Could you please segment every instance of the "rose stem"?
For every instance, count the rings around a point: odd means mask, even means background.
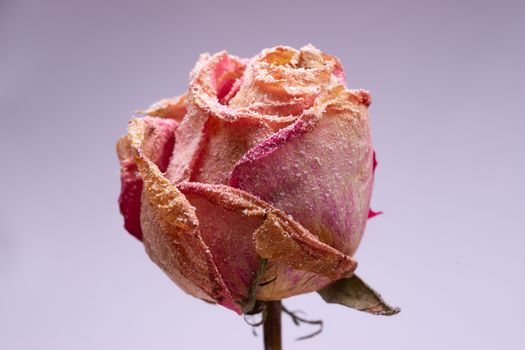
[[[265,350],[282,350],[281,341],[281,316],[282,308],[281,301],[270,301],[266,302],[264,310],[264,323],[263,327],[264,331],[264,338]]]

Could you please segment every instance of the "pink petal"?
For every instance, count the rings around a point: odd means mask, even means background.
[[[228,55],[225,52],[216,65],[213,66],[213,82],[211,83],[215,85],[215,91],[218,101],[223,104],[227,104],[234,95],[236,89],[238,92],[239,85],[245,66],[244,62]]]
[[[240,314],[240,308],[234,301],[216,267],[212,256],[197,228],[197,220],[193,216],[191,224],[180,226],[175,225],[167,221],[160,212],[159,204],[153,205],[148,198],[144,197],[142,204],[142,216],[141,221],[144,232],[144,245],[149,256],[178,286],[187,293],[195,297],[222,305]],[[187,202],[179,205],[184,206],[191,210],[191,205]]]
[[[192,72],[192,78],[188,100],[186,104],[186,114],[176,133],[176,141],[171,160],[166,173],[167,178],[176,183],[190,179],[196,168],[196,163],[206,144],[207,138],[205,127],[210,116],[219,116],[225,120],[236,119],[228,115],[222,115],[228,109],[219,102],[219,98],[224,103],[226,98],[233,97],[230,93],[237,79],[241,77],[244,70],[244,64],[241,60],[229,55],[224,51],[211,57],[207,55],[202,55]]]
[[[145,114],[148,116],[164,118],[168,119],[172,119],[178,122],[182,120],[186,113],[186,102],[187,98],[186,95],[182,95],[175,97],[161,100],[154,103],[143,112]]]
[[[134,160],[126,160],[121,162],[121,192],[118,200],[120,211],[124,218],[124,227],[128,232],[139,240],[142,240],[142,230],[140,224],[140,213],[142,189],[142,180],[139,175],[137,167]]]
[[[368,126],[367,109],[362,100],[355,92],[345,90],[340,86],[318,101],[329,101],[318,105],[304,115],[292,125],[280,131],[248,152],[238,163],[232,173],[230,184],[255,195],[285,212],[325,243],[349,255],[353,254],[359,243],[364,229],[368,212],[373,180],[372,167],[372,149]]]
[[[121,165],[121,193],[119,197],[119,204],[120,210],[124,218],[124,226],[126,230],[138,239],[142,241],[142,230],[140,224],[140,214],[142,187],[143,187],[142,180],[139,175],[137,167],[132,155],[132,151],[127,138],[121,138],[117,144],[117,151]],[[142,147],[144,151],[150,158],[161,170],[165,170],[173,148],[174,140],[174,134],[177,124],[174,120],[147,117],[143,119],[146,126],[146,132]]]
[[[322,243],[313,235],[284,213],[251,195],[243,191],[222,185],[214,185],[189,182],[184,182],[177,185],[180,190],[197,209],[197,216],[199,220],[199,229],[206,244],[210,247],[213,258],[230,291],[234,296],[245,297],[255,275],[260,257],[270,259],[270,267],[264,279],[275,279],[271,286],[258,288],[258,299],[281,298],[318,289],[332,281],[352,274],[356,266],[355,260]]]
[[[371,210],[373,209],[369,209],[368,215],[368,219],[375,217],[375,216],[383,214],[383,212],[381,211],[376,211],[378,212]]]
[[[273,134],[273,130],[263,122],[256,119],[244,118],[240,118],[233,121],[226,121],[219,119],[212,115],[207,121],[203,131],[206,141],[200,152],[191,177],[191,181],[207,183],[228,183],[230,174],[233,168],[237,162],[248,150]]]
[[[383,212],[381,211],[375,211],[370,208],[369,211],[368,215],[368,219],[372,218],[378,215],[383,214]],[[377,153],[373,152],[373,172],[375,175],[375,171],[377,166],[376,154]]]
[[[251,60],[247,67],[242,84],[238,93],[229,102],[230,106],[237,109],[245,108],[263,114],[271,114],[281,117],[298,116],[306,109],[310,108],[321,90],[327,86],[339,83],[334,78],[344,81],[344,75],[341,64],[334,58],[323,53],[311,45],[307,45],[299,50],[284,46],[280,46],[265,50]]]
[[[183,194],[162,174],[160,170],[147,155],[143,146],[148,134],[148,127],[146,119],[135,119],[130,122],[128,137],[130,145],[144,184],[141,213],[141,224],[143,231],[144,244],[151,259],[165,271],[172,280],[188,293],[196,297],[216,302],[240,313],[240,308],[234,301],[217,269],[209,249],[203,240],[198,228],[198,220],[195,214],[195,208],[188,202]]]
[[[230,109],[225,105],[238,91],[244,70],[244,61],[222,52],[211,57],[203,54],[194,71],[187,106],[187,112],[176,133],[176,142],[166,176],[174,183],[189,180],[210,183],[226,183],[235,164],[246,151],[272,134],[274,130],[260,118],[253,118],[249,113],[245,114]]]
[[[230,292],[235,300],[245,300],[248,296],[248,291],[255,277],[259,264],[260,259],[256,254],[252,238],[253,233],[263,222],[264,218],[260,216],[247,216],[241,211],[236,211],[221,205],[211,196],[197,190],[195,183],[186,183],[182,182],[178,187],[192,206],[196,207],[196,213],[199,223],[198,228],[203,240],[210,250],[218,270]]]
[[[166,172],[166,177],[174,183],[184,181],[189,179],[196,163],[198,154],[205,145],[206,139],[204,133],[204,126],[208,118],[208,114],[192,105],[189,105],[187,114],[179,126],[175,133],[176,141],[173,150],[172,156]]]

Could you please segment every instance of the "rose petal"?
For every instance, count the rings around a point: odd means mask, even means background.
[[[237,161],[250,149],[273,134],[273,130],[262,121],[246,118],[242,118],[232,121],[224,121],[212,115],[207,121],[203,130],[206,140],[200,152],[191,180],[196,182],[211,183],[220,183],[224,184],[228,183],[230,174]]]
[[[220,52],[212,57],[206,54],[201,56],[191,74],[192,78],[190,85],[189,98],[187,102],[187,111],[186,115],[177,131],[176,140],[172,158],[166,174],[167,178],[176,183],[190,179],[195,171],[196,163],[199,158],[206,161],[206,150],[213,152],[209,147],[205,149],[206,144],[211,128],[208,121],[213,116],[227,120],[233,120],[237,118],[227,115],[220,114],[228,108],[219,103],[219,99],[225,99],[234,85],[235,80],[241,77],[244,70],[244,65],[242,61],[224,52]]]
[[[349,255],[353,254],[360,241],[366,221],[372,188],[372,149],[369,132],[366,107],[355,92],[346,90],[340,85],[319,98],[315,107],[304,114],[296,123],[280,131],[248,152],[238,163],[232,173],[230,184],[254,195],[282,210],[319,238],[323,242]]]
[[[196,213],[199,223],[198,229],[205,243],[209,247],[218,270],[230,292],[235,300],[245,300],[248,296],[248,291],[256,273],[260,260],[255,251],[252,237],[253,233],[262,223],[264,218],[260,216],[249,216],[240,211],[231,210],[221,205],[211,197],[195,189],[194,183],[186,183],[182,182],[178,187],[192,206],[196,207]]]
[[[379,215],[383,214],[383,212],[381,211],[375,211],[370,208],[368,214],[368,219],[372,218]],[[377,166],[376,154],[374,150],[373,155],[373,172],[375,175],[375,171]]]
[[[189,93],[188,103],[204,112],[215,116],[225,121],[231,121],[240,118],[248,117],[266,122],[269,125],[278,129],[289,124],[297,118],[289,113],[277,114],[271,110],[265,111],[256,106],[252,106],[249,108],[238,108],[239,106],[230,106],[232,101],[245,83],[246,77],[246,73],[245,68],[248,61],[229,55],[223,51],[212,56],[205,54],[201,56],[192,72]],[[292,105],[302,110],[303,106],[302,100],[293,99],[286,101],[276,101],[276,107],[284,106],[285,110]]]
[[[312,272],[294,269],[285,263],[276,261],[271,261],[266,272],[261,278],[261,282],[257,290],[257,300],[280,300],[288,297],[311,292],[316,291],[332,283],[334,279]],[[351,270],[347,273],[351,276]]]
[[[381,214],[383,214],[383,212],[381,211],[376,211],[378,212],[371,210],[373,209],[369,209],[368,215],[367,217],[368,219],[372,218]]]
[[[192,72],[189,92],[191,99],[191,103],[205,112],[213,114],[220,118],[227,120],[231,120],[236,118],[236,111],[229,109],[226,105],[233,96],[230,93],[234,86],[238,89],[236,81],[242,79],[246,63],[237,57],[229,55],[224,50],[212,56],[206,54],[201,56]]]
[[[248,114],[239,113],[230,109],[225,105],[239,88],[244,70],[244,61],[229,55],[225,51],[213,56],[203,55],[193,71],[186,115],[177,131],[176,140],[172,158],[166,176],[174,183],[189,180],[210,183],[226,183],[234,165],[246,151],[273,133],[272,127],[259,118],[254,118]],[[279,121],[278,127],[284,123]]]
[[[211,254],[198,231],[198,220],[195,214],[195,208],[191,206],[182,193],[164,176],[156,165],[146,155],[142,144],[148,130],[145,119],[132,119],[128,131],[128,139],[133,150],[133,154],[144,184],[143,199],[141,219],[146,250],[153,261],[159,265],[169,276],[176,283],[188,293],[200,298],[214,301],[239,313],[240,309],[235,303],[216,267]]]
[[[208,118],[207,113],[190,104],[186,115],[177,129],[175,133],[176,142],[175,143],[172,156],[166,172],[166,176],[171,182],[176,183],[189,179],[196,163],[198,154],[205,144],[206,140],[203,132],[204,126]]]
[[[121,165],[121,193],[119,197],[119,204],[120,210],[124,218],[124,226],[126,230],[138,239],[142,241],[142,230],[140,224],[140,214],[142,187],[142,180],[139,175],[137,167],[133,158],[132,149],[127,138],[123,136],[117,143],[117,152]],[[145,135],[142,145],[144,153],[162,170],[166,169],[169,157],[172,151],[174,142],[174,134],[177,124],[174,120],[165,120],[158,118],[144,117],[145,131]]]
[[[225,52],[224,52],[217,64],[213,66],[212,83],[215,87],[216,96],[220,103],[227,104],[234,94],[230,94],[234,86],[236,90],[238,88],[235,83],[240,80],[244,72],[245,64],[242,60],[237,59],[236,57],[230,56]]]
[[[124,227],[128,232],[139,240],[142,240],[142,231],[140,223],[140,212],[142,188],[142,180],[139,175],[137,167],[134,160],[125,160],[121,162],[121,190],[118,201],[120,211],[124,219]]]
[[[221,274],[227,282],[232,277],[234,284],[231,290],[236,294],[245,295],[250,285],[245,283],[254,278],[258,265],[254,253],[260,257],[269,259],[271,264],[276,264],[276,270],[282,272],[270,287],[274,292],[260,292],[257,298],[276,296],[275,290],[284,296],[315,290],[343,276],[350,276],[356,267],[356,262],[348,256],[321,242],[313,235],[284,213],[248,193],[228,186],[184,182],[178,184],[178,188],[197,206],[197,214],[204,222],[203,238],[209,246]],[[250,264],[244,265],[232,250],[231,243],[237,250]],[[254,245],[245,236],[253,233]],[[305,271],[312,272],[306,279],[300,277],[305,275]],[[302,271],[292,274],[290,267]],[[213,204],[219,208],[209,207]],[[202,212],[199,216],[199,206]],[[231,262],[232,257],[237,258]],[[290,280],[290,275],[295,280]]]
[[[342,67],[338,61],[330,56],[326,55],[311,45],[307,45],[299,50],[284,46],[277,47],[265,50],[251,61],[246,70],[245,77],[238,93],[231,100],[229,104],[234,108],[245,108],[265,114],[272,114],[283,117],[300,115],[306,109],[311,107],[321,90],[329,86],[339,84],[339,77],[343,76]]]
[[[351,258],[345,255],[320,241],[311,233],[284,213],[277,210],[268,213],[265,222],[261,226],[254,234],[254,238],[256,246],[256,250],[259,256],[276,261],[283,262],[292,267],[299,270],[314,272],[330,278],[337,278],[337,276],[350,275],[354,271],[356,264]]]
[[[178,121],[176,122],[181,122],[186,113],[186,95],[181,95],[181,96],[165,99],[163,99],[154,103],[144,111],[141,112],[149,116],[171,119]]]
[[[340,60],[336,57],[329,55],[325,53],[321,53],[325,61],[330,61],[334,62],[334,69],[332,74],[336,77],[340,84],[346,86],[346,74],[345,74],[343,66]]]

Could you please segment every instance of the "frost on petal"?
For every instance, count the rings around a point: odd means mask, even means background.
[[[276,261],[284,262],[295,269],[314,272],[333,279],[337,279],[340,276],[353,272],[356,266],[355,262],[349,257],[320,241],[311,233],[296,222],[280,211],[275,210],[269,212],[263,225],[255,232],[254,237],[257,252],[261,257]]]
[[[196,208],[196,213],[199,223],[199,231],[204,241],[212,253],[217,268],[234,299],[239,301],[246,300],[250,286],[255,277],[260,260],[255,251],[252,238],[253,233],[263,222],[262,216],[247,215],[247,211],[234,210],[217,202],[214,197],[195,190],[195,183],[180,183],[179,188],[186,197],[190,204]]]
[[[273,134],[272,129],[263,122],[257,119],[241,118],[231,121],[226,121],[210,116],[204,128],[204,133],[206,141],[199,155],[191,180],[196,182],[211,183],[219,183],[228,184],[230,174],[235,164],[248,150]]]
[[[172,119],[178,122],[182,121],[182,120],[186,113],[186,95],[182,95],[176,97],[159,100],[146,109],[143,113],[149,116],[170,119]]]
[[[246,151],[272,134],[274,130],[262,120],[238,113],[230,109],[225,105],[238,89],[244,69],[244,63],[235,57],[222,52],[213,56],[203,55],[194,70],[187,105],[187,113],[176,133],[176,142],[170,164],[166,176],[174,183],[188,180],[209,183],[226,183],[235,164]]]
[[[241,77],[244,70],[244,63],[239,59],[224,52],[212,56],[202,55],[192,72],[189,93],[186,103],[186,113],[176,133],[176,141],[173,153],[166,175],[173,183],[189,180],[197,170],[197,161],[206,159],[206,144],[210,136],[215,136],[210,132],[210,119],[217,118],[233,122],[236,118],[230,115],[228,108],[224,105],[238,87],[236,83]]]
[[[246,61],[222,51],[212,56],[208,55],[202,55],[192,72],[189,93],[192,103],[207,112],[219,115],[227,119],[233,118],[234,111],[227,108],[231,98],[233,98],[239,89],[245,69]]]
[[[244,108],[264,114],[272,114],[282,117],[297,116],[313,105],[316,97],[327,87],[339,84],[345,79],[341,64],[334,58],[323,53],[311,45],[307,45],[299,50],[284,46],[280,46],[265,50],[259,55],[252,59],[246,69],[245,76],[238,92],[230,101],[230,106],[237,109]]]
[[[307,112],[292,125],[280,131],[248,152],[238,163],[232,173],[230,184],[254,195],[271,204],[285,212],[316,236],[321,241],[349,255],[353,254],[359,243],[365,226],[372,188],[372,149],[368,126],[367,109],[355,92],[346,90],[340,85],[318,98],[315,107]]]
[[[145,248],[151,259],[165,271],[171,279],[189,294],[207,300],[216,302],[233,310],[240,313],[240,309],[234,301],[217,269],[210,251],[203,240],[198,228],[199,224],[195,213],[195,209],[186,198],[162,173],[152,160],[146,156],[143,141],[148,130],[144,119],[135,119],[130,122],[128,137],[136,163],[144,184],[141,218]]]
[[[257,290],[257,296],[258,300],[280,300],[288,297],[316,291],[324,287],[333,282],[333,279],[319,274],[307,271],[294,269],[285,263],[277,261],[272,261],[268,266],[267,270],[261,278],[261,282]],[[349,276],[352,273],[348,272]]]
[[[171,182],[176,183],[189,179],[193,170],[199,153],[204,146],[206,141],[203,131],[205,123],[208,119],[208,114],[192,105],[189,105],[187,114],[177,129],[175,135],[176,141],[173,150],[172,156],[166,172],[166,176]]]
[[[124,218],[124,225],[127,231],[140,240],[142,240],[142,230],[140,224],[140,214],[142,187],[142,180],[138,173],[137,166],[133,157],[132,150],[127,137],[122,137],[117,143],[117,152],[121,166],[121,193],[119,197],[119,204],[120,210]],[[144,139],[142,143],[143,151],[162,171],[166,169],[168,161],[172,151],[174,142],[174,134],[177,124],[174,120],[165,120],[158,118],[148,117],[144,118],[145,132]]]
[[[350,276],[356,268],[356,263],[352,258],[321,242],[312,234],[284,213],[261,200],[243,191],[227,186],[185,182],[178,185],[179,189],[196,205],[199,221],[207,221],[207,232],[202,235],[210,249],[221,274],[226,281],[232,277],[232,285],[227,283],[233,293],[245,296],[250,285],[245,283],[254,279],[260,257],[268,259],[270,267],[264,277],[275,279],[272,283],[258,289],[258,299],[282,298],[319,289],[328,283],[344,276]],[[245,239],[253,235],[253,241]]]

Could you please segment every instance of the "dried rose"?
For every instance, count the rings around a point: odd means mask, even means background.
[[[352,276],[357,264],[352,257],[360,242],[368,216],[374,215],[369,209],[375,163],[368,123],[367,109],[371,101],[368,91],[346,89],[340,61],[308,45],[298,51],[287,46],[264,50],[249,61],[221,52],[214,55],[203,54],[192,71],[189,92],[184,96],[159,101],[144,112],[146,117],[131,119],[127,136],[118,140],[117,149],[121,164],[122,188],[120,207],[128,231],[143,242],[150,257],[183,290],[196,297],[220,304],[240,313],[254,300],[277,300],[299,294],[318,290],[339,279]]]

